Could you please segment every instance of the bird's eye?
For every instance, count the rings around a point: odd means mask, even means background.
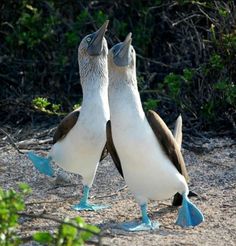
[[[89,37],[85,40],[89,43],[91,41],[91,37]]]

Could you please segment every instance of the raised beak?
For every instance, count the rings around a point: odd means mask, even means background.
[[[89,55],[93,56],[97,56],[101,54],[102,52],[102,50],[103,38],[107,29],[109,22],[109,20],[106,20],[104,24],[95,32],[91,35],[92,40],[91,41],[87,49]]]
[[[131,56],[130,52],[131,52],[132,33],[129,33],[126,37],[123,43],[118,44],[119,48],[117,52],[115,53],[114,58],[114,63],[118,66],[128,66],[130,64],[131,60]]]

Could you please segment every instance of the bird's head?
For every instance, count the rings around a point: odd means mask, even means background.
[[[131,39],[132,34],[130,32],[126,37],[124,41],[119,43],[115,45],[109,50],[108,57],[109,82],[110,86],[115,88],[115,87],[123,85],[132,84],[137,87],[136,72],[136,54],[134,49],[132,45],[131,46],[132,38]]]
[[[102,54],[107,47],[107,43],[104,37],[106,32],[109,21],[110,20],[106,20],[104,24],[95,32],[84,37],[81,42],[79,46],[79,55],[82,56],[98,56]]]
[[[109,22],[107,19],[104,24],[95,32],[84,37],[81,42],[78,49],[78,62],[79,60],[80,73],[81,77],[86,76],[92,69],[95,73],[95,71],[99,71],[101,70],[97,68],[99,67],[105,69],[107,65],[107,63],[108,47],[107,42],[104,36]]]
[[[112,47],[109,51],[108,59],[109,61],[109,66],[110,66],[114,69],[123,71],[129,69],[133,70],[135,68],[136,58],[135,50],[131,44],[132,40],[132,33],[129,33],[126,37],[124,41],[117,44]]]

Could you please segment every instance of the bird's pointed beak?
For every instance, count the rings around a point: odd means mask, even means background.
[[[130,55],[131,50],[132,34],[133,33],[129,33],[126,37],[124,41],[121,43],[117,45],[119,45],[119,49],[115,55],[114,56],[114,63],[118,66],[128,66],[130,64],[131,60],[131,53]]]
[[[109,25],[109,20],[106,20],[104,24],[95,32],[90,36],[92,36],[92,40],[87,49],[89,55],[93,56],[97,56],[101,54],[102,52],[103,37],[105,36],[105,32],[107,31],[108,23]]]

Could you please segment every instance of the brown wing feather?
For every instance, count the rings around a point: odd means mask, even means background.
[[[73,127],[76,123],[78,119],[80,112],[80,108],[79,108],[74,111],[70,113],[64,118],[63,119],[59,124],[54,134],[53,139],[53,143],[54,145],[57,141],[62,140]]]
[[[147,115],[147,119],[149,123],[153,130],[153,131],[157,138],[163,149],[163,150],[172,162],[177,169],[186,179],[187,181],[188,177],[188,176],[184,160],[179,148],[179,147],[173,136],[171,132],[165,123],[160,117],[158,114],[151,110],[149,110]]]
[[[124,177],[123,174],[123,172],[120,160],[114,145],[112,137],[111,124],[110,119],[107,123],[106,128],[107,140],[106,147],[112,158],[114,163],[115,163],[115,165],[121,176]]]

